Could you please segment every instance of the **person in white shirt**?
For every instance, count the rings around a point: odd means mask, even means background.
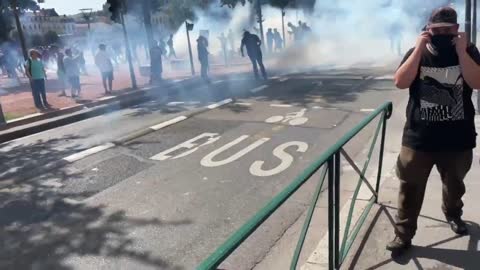
[[[81,89],[80,78],[80,73],[79,60],[78,56],[73,56],[73,54],[72,49],[66,49],[65,52],[66,56],[64,59],[64,64],[65,72],[67,76],[69,84],[71,85],[72,97],[73,98],[79,97]]]
[[[102,76],[102,80],[106,95],[107,94],[111,92],[112,92],[112,87],[114,78],[113,75],[113,65],[110,56],[106,50],[106,45],[104,44],[100,44],[99,46],[99,50],[95,57],[95,64],[96,64],[100,71]],[[108,83],[108,89],[107,86],[107,81]]]

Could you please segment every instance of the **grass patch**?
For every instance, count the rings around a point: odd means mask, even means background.
[[[25,115],[20,114],[16,113],[11,113],[5,112],[7,113],[4,113],[5,120],[8,121],[25,116]]]

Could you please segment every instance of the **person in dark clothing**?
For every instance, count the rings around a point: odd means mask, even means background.
[[[273,52],[274,34],[272,31],[272,28],[269,28],[266,34],[267,42],[267,44],[268,52],[271,53]]]
[[[256,79],[259,79],[257,63],[260,67],[264,79],[267,79],[267,74],[263,62],[261,47],[261,42],[260,38],[256,35],[252,34],[248,31],[245,31],[241,42],[241,46],[240,50],[243,58],[244,54],[243,48],[246,47],[248,55],[252,63],[253,67],[254,74]]]
[[[200,36],[197,40],[197,46],[198,58],[200,62],[201,66],[201,76],[204,80],[208,82],[210,81],[208,75],[209,62],[208,58],[209,54],[207,47],[208,47],[208,42],[206,38],[202,36]]]
[[[151,70],[150,75],[150,84],[154,84],[160,82],[162,79],[162,71],[163,73],[162,60],[163,51],[162,49],[159,45],[157,41],[153,41],[153,45],[151,49],[150,50],[150,66]]]
[[[458,32],[457,12],[449,6],[434,10],[425,29],[417,39],[416,46],[407,52],[395,75],[395,85],[401,89],[409,89],[409,101],[407,107],[407,117],[402,140],[402,146],[397,162],[396,172],[400,182],[397,219],[395,223],[395,238],[385,247],[392,252],[402,252],[409,248],[417,229],[417,222],[425,195],[426,185],[432,169],[437,166],[443,186],[443,197],[442,210],[452,231],[459,235],[468,234],[467,224],[462,220],[464,203],[462,199],[466,191],[464,180],[472,164],[473,150],[476,146],[475,113],[472,98],[472,89],[480,89],[480,54],[475,45],[468,43],[467,34]]]
[[[171,34],[167,42],[167,44],[169,48],[169,53],[168,57],[172,57],[177,58],[176,53],[174,47],[173,38],[173,34]]]
[[[274,31],[275,51],[277,52],[282,50],[283,48],[283,39],[277,29],[276,27],[274,30]]]

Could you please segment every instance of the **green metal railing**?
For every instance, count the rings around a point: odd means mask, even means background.
[[[378,108],[363,120],[326,151],[289,185],[278,194],[223,243],[219,248],[197,267],[198,270],[215,270],[231,254],[293,194],[317,172],[322,168],[320,180],[317,186],[306,216],[292,260],[290,269],[296,269],[302,249],[314,211],[328,173],[328,203],[329,269],[338,269],[346,257],[360,229],[364,223],[372,207],[377,201],[383,163],[383,156],[387,121],[392,114],[393,106],[391,102],[387,102]],[[360,176],[358,183],[353,194],[342,241],[340,246],[340,220],[339,216],[340,196],[340,163],[342,154]],[[367,158],[361,171],[344,150],[343,147],[369,124],[380,116],[367,157]],[[373,195],[356,224],[351,230],[354,206],[363,182],[368,187]],[[373,188],[365,177],[366,172],[372,156],[380,131],[382,135],[380,147],[378,170],[375,189]]]

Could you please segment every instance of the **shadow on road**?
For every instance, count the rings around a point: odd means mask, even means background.
[[[48,174],[43,174],[35,178],[0,189],[0,269],[73,269],[72,263],[78,263],[78,259],[85,259],[91,256],[102,256],[107,262],[110,257],[117,261],[123,259],[160,269],[182,269],[168,263],[163,259],[141,250],[129,234],[135,228],[173,227],[191,224],[191,220],[178,220],[168,221],[155,218],[151,219],[145,219],[129,217],[124,211],[106,211],[103,205],[93,205],[75,200],[90,196],[89,192],[75,193],[61,192],[63,182],[80,177],[82,173],[76,172],[70,172],[65,168],[58,168]],[[42,159],[39,155],[50,156],[57,155],[61,153],[49,154],[47,148],[33,153],[37,155],[29,158]],[[79,262],[88,264],[88,259]],[[100,266],[85,266],[91,269]],[[46,144],[37,147],[48,148]]]
[[[66,147],[60,147],[67,142],[73,140],[78,140],[84,138],[84,136],[71,135],[50,139],[48,140],[39,140],[33,143],[27,144],[17,144],[15,141],[2,144],[0,151],[0,187],[3,181],[8,179],[15,180],[18,176],[11,176],[31,172],[33,170],[38,170],[43,168],[47,164],[55,162],[65,157],[82,150],[78,146],[74,145]]]

